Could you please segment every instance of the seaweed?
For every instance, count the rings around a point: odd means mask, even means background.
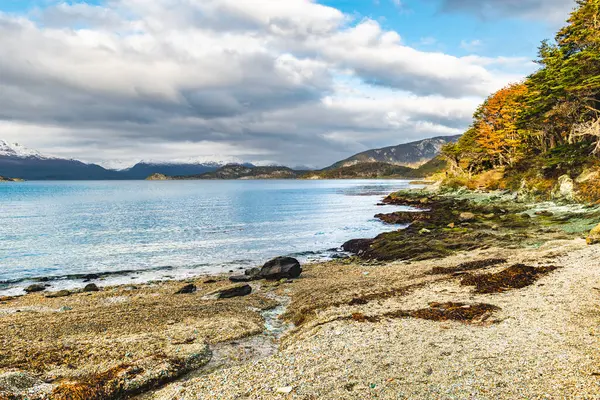
[[[526,287],[531,285],[542,276],[548,274],[558,268],[554,266],[541,267],[537,268],[520,264],[516,264],[500,272],[492,274],[472,275],[468,275],[461,280],[461,285],[466,286],[475,286],[475,292],[480,294],[501,293],[511,289],[517,289]]]
[[[451,267],[447,268],[443,267],[434,267],[430,273],[431,275],[450,274],[462,273],[464,272],[483,269],[502,264],[504,264],[508,261],[506,259],[494,258],[478,260],[467,262],[462,263],[455,267]]]

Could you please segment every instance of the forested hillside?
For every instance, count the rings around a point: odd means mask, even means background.
[[[538,70],[523,81],[512,84],[491,95],[475,112],[472,125],[456,144],[444,146],[443,157],[449,162],[447,185],[487,188],[507,188],[542,197],[556,197],[558,193],[563,196],[589,201],[600,200],[600,0],[579,0],[565,27],[558,32],[554,41],[544,41],[539,48]]]

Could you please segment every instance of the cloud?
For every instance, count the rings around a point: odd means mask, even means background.
[[[568,14],[575,6],[575,2],[571,0],[442,0],[441,5],[442,10],[446,12],[466,12],[475,14],[481,18],[490,19],[502,16],[512,16],[523,17],[531,19],[545,20],[554,23],[563,22]]]
[[[114,159],[177,159],[197,156],[234,157],[250,161],[267,159],[286,164],[324,166],[357,151],[438,135],[460,133],[469,121],[473,109],[485,95],[533,69],[527,60],[511,58],[456,57],[438,52],[423,52],[404,44],[398,32],[383,29],[379,23],[369,19],[355,21],[338,10],[307,0],[256,0],[252,2],[233,0],[109,0],[103,6],[63,3],[33,11],[29,16],[0,14],[0,138],[19,141],[48,152],[98,162]]]

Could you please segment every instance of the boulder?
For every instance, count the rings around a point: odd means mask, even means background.
[[[278,257],[269,261],[260,268],[253,268],[246,270],[244,275],[236,275],[228,277],[230,281],[238,283],[245,283],[263,279],[270,280],[291,279],[299,277],[302,271],[301,265],[297,259],[289,257]]]
[[[233,285],[222,288],[208,294],[207,296],[213,296],[219,299],[224,299],[244,296],[248,295],[252,293],[252,289],[250,285],[246,284],[236,284],[238,285]]]
[[[302,271],[301,265],[297,259],[289,257],[278,257],[271,260],[264,264],[257,276],[261,279],[274,280],[298,278],[301,275]]]
[[[342,249],[346,252],[348,252],[356,255],[360,255],[366,252],[374,242],[373,239],[354,239],[347,242],[342,245]]]
[[[32,293],[41,292],[46,290],[46,288],[44,285],[38,284],[33,284],[24,289],[25,292],[28,293]]]
[[[600,223],[599,225],[592,229],[588,235],[586,239],[586,241],[588,245],[592,245],[600,243]]]
[[[556,200],[560,200],[573,201],[575,197],[574,185],[574,181],[567,175],[563,175],[558,178],[558,181],[556,185],[553,189],[551,193],[551,197]]]
[[[175,294],[191,294],[196,292],[197,288],[194,284],[187,284],[177,291]]]
[[[253,277],[259,275],[259,274],[261,270],[260,268],[254,267],[256,268],[252,268],[245,270],[244,275]]]
[[[87,284],[83,289],[83,292],[98,292],[99,290],[99,289],[96,284],[90,283],[91,284]]]

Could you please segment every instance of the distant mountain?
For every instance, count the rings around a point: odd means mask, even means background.
[[[344,166],[336,168],[306,173],[304,179],[367,179],[390,178],[415,178],[420,177],[419,173],[413,168],[391,164],[378,162],[369,162],[365,163],[360,163],[348,166]]]
[[[29,180],[94,180],[117,179],[125,179],[121,174],[115,171],[107,170],[98,165],[92,164],[88,164],[75,160],[62,159],[53,157],[45,156],[34,150],[28,149],[18,144],[12,144],[0,139],[0,175]]]
[[[296,171],[287,167],[277,166],[252,166],[237,164],[229,164],[213,172],[190,176],[177,176],[172,179],[187,179],[191,180],[195,179],[204,180],[236,180],[240,179],[244,180],[257,179],[297,179],[306,173],[306,171]]]
[[[171,176],[199,175],[208,172],[214,172],[226,164],[215,162],[202,163],[191,161],[187,162],[140,162],[132,167],[118,171],[105,168],[99,165],[86,163],[79,161],[47,156],[35,150],[29,149],[19,144],[0,140],[0,175],[30,180],[142,180],[153,174],[160,174]],[[252,164],[242,164],[246,166],[252,166]]]
[[[439,137],[378,149],[370,150],[355,155],[349,158],[336,163],[325,169],[333,169],[343,167],[349,167],[357,164],[366,163],[374,163],[376,162],[411,167],[417,167],[429,161],[438,155],[445,144],[457,141],[460,135],[455,136]]]
[[[131,179],[144,179],[153,174],[160,174],[168,176],[187,176],[203,174],[209,172],[213,172],[224,166],[223,164],[215,162],[205,163],[166,163],[144,162],[143,161],[130,168],[119,171],[126,175]],[[252,166],[252,164],[243,164],[248,166]]]

